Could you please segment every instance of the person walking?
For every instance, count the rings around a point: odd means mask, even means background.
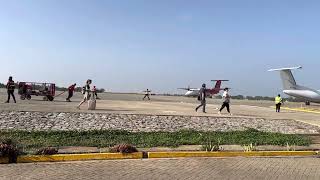
[[[96,99],[100,99],[97,95],[97,91],[96,86],[93,86],[93,91],[92,89],[93,93],[94,94]]]
[[[144,101],[147,96],[148,100],[150,100],[150,94],[151,90],[150,92],[148,88],[145,92],[145,95],[143,99]]]
[[[15,82],[13,80],[12,76],[10,76],[6,85],[8,97],[6,103],[9,103],[10,101],[10,99],[11,95],[14,101],[15,104],[16,102],[15,96],[14,94],[15,86]]]
[[[92,82],[91,78],[90,80],[89,78],[86,82],[86,84],[87,85],[83,86],[82,90],[82,94],[84,95],[83,99],[79,104],[77,107],[77,109],[80,109],[81,105],[90,99],[90,94],[91,90],[90,86]]]
[[[221,114],[221,112],[225,107],[227,108],[227,112],[231,115],[232,115],[230,111],[230,98],[231,98],[229,94],[229,88],[225,88],[224,91],[222,98],[223,99],[223,103],[218,113],[219,114]]]
[[[276,111],[277,112],[279,113],[280,111],[283,99],[282,99],[280,94],[277,94],[279,95],[275,97]]]
[[[206,113],[206,84],[203,84],[202,87],[199,92],[198,100],[202,102],[201,103],[200,105],[196,107],[195,111],[197,112],[200,107],[203,107],[203,113]]]
[[[76,83],[68,87],[68,97],[66,99],[67,102],[71,102],[70,98],[73,97],[73,94],[75,90],[76,84]]]

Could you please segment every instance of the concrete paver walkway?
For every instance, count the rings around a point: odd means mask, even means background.
[[[246,179],[293,179],[302,180],[313,179],[317,180],[320,179],[320,173],[319,168],[320,158],[308,158],[193,158],[171,159],[156,159],[134,160],[108,161],[71,162],[61,163],[18,164],[0,165],[0,179],[10,179],[14,180],[23,179],[87,179],[93,180],[97,179],[167,179]]]

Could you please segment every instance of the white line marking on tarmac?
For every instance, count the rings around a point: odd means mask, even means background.
[[[165,113],[176,113],[178,111],[162,111]]]
[[[254,108],[264,108],[265,110],[266,107],[257,106],[245,105],[238,105],[241,107]]]

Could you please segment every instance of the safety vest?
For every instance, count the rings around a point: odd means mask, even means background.
[[[276,97],[275,98],[275,104],[278,104],[282,102],[282,98],[278,96]]]

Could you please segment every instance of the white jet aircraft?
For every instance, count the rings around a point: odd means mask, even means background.
[[[298,69],[302,69],[302,66],[298,66],[300,67],[285,68],[275,69],[271,69],[268,71],[280,71],[280,75],[283,83],[283,93],[284,93],[290,96],[305,100],[306,101],[306,105],[310,105],[310,102],[319,103],[320,103],[320,91],[316,90],[306,87],[302,86],[297,84],[293,75],[291,71],[292,70]]]

